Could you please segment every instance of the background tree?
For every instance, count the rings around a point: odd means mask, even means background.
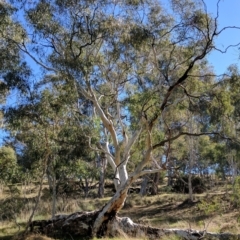
[[[46,173],[50,189],[53,198],[52,209],[52,214],[54,217],[56,210],[56,205],[57,195],[61,186],[66,186],[71,179],[79,179],[82,188],[87,196],[90,186],[89,187],[90,176],[96,177],[96,171],[89,171],[89,164],[95,164],[95,155],[89,147],[89,140],[93,145],[96,140],[94,135],[98,130],[97,125],[93,122],[87,120],[78,108],[77,101],[75,97],[66,92],[67,86],[54,86],[49,89],[45,89],[38,93],[37,88],[27,96],[28,100],[25,104],[13,108],[9,108],[5,113],[9,128],[14,134],[13,142],[11,143],[15,148],[18,153],[18,161],[24,168],[36,176],[39,174],[39,169]]]
[[[0,164],[1,182],[4,183],[9,183],[19,181],[19,175],[20,169],[18,168],[16,155],[14,150],[10,147],[7,147],[3,146],[0,150]]]

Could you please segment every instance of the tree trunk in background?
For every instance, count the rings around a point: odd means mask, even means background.
[[[147,193],[148,179],[147,175],[146,177],[145,175],[141,184],[141,186],[140,193],[139,193],[141,196],[145,196]]]
[[[194,199],[193,195],[192,180],[192,175],[190,172],[188,175],[188,183],[189,195],[189,199],[192,203]]]
[[[233,158],[232,169],[232,182],[234,185],[237,175],[237,163],[236,160],[235,162]]]
[[[105,177],[105,173],[107,164],[107,160],[105,156],[105,154],[101,154],[101,155],[98,160],[97,165],[100,171],[99,182],[98,192],[98,196],[99,198],[103,198],[104,197],[104,193]]]
[[[196,156],[196,152],[194,148],[196,148],[195,144],[194,146],[194,141],[193,136],[188,136],[189,153],[188,156],[189,161],[188,166],[189,164],[188,179],[188,183],[189,195],[189,199],[192,203],[194,199],[193,195],[192,178],[192,171],[194,164],[194,163]],[[191,114],[190,121],[189,132],[193,133],[194,132],[193,127],[193,117]]]
[[[237,162],[235,161],[236,155],[236,151],[234,150],[232,150],[228,156],[228,161],[232,171],[232,175],[231,179],[232,185],[234,185],[236,177],[237,177]]]
[[[0,194],[4,193],[3,192],[4,186],[3,181],[0,180]]]
[[[89,193],[89,182],[87,178],[85,178],[85,182],[84,193],[84,198],[87,198]]]
[[[168,186],[172,187],[173,185],[173,169],[174,165],[172,160],[169,159],[168,163],[167,174],[167,180],[168,178],[167,186]]]
[[[158,173],[154,173],[153,176],[152,187],[151,191],[151,195],[157,195],[158,193],[158,186],[159,182],[160,172],[156,172]]]
[[[56,174],[53,174],[53,185],[52,200],[52,218],[54,218],[56,213],[56,201],[57,197],[56,184]]]
[[[53,168],[52,166],[48,165],[47,168],[47,176],[49,188],[52,198],[52,207],[51,211],[52,213],[52,217],[54,217],[56,212],[56,197],[57,193],[56,188],[56,174],[54,173]]]
[[[26,227],[24,231],[24,233],[27,233],[29,227],[31,227],[32,221],[33,218],[37,209],[41,199],[41,195],[43,187],[44,178],[47,168],[45,165],[44,167],[41,178],[40,179],[40,184],[38,192],[35,203],[30,216],[27,223]]]

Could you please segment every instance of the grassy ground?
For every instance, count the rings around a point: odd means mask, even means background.
[[[160,186],[160,193],[156,196],[150,196],[142,197],[137,194],[130,194],[127,199],[124,207],[119,214],[121,216],[128,216],[135,222],[163,228],[174,228],[206,230],[212,232],[223,232],[240,233],[240,215],[238,205],[233,200],[233,196],[229,190],[230,186],[222,186],[216,187],[203,194],[195,195],[195,202],[189,203],[187,194],[179,194],[163,191],[165,186]],[[38,189],[37,185],[33,184],[27,188],[18,187],[19,192],[13,196],[11,192],[6,189],[0,193],[0,239],[11,239],[12,236],[22,231],[24,228],[32,210]],[[108,197],[101,199],[94,197],[94,192],[92,192],[92,197],[87,199],[64,196],[59,197],[57,207],[57,214],[70,213],[77,211],[89,211],[97,209],[108,201],[112,193],[108,193]],[[51,208],[51,197],[46,186],[42,194],[42,199],[34,219],[37,220],[50,218]],[[47,237],[31,235],[27,240],[49,240]],[[121,240],[116,238],[115,240]]]
[[[185,195],[168,194],[164,194],[159,196],[139,198],[139,196],[131,197],[133,198],[126,201],[131,203],[121,211],[120,215],[125,216],[129,216],[134,221],[140,223],[163,228],[179,228],[190,229],[205,230],[212,232],[223,232],[240,233],[240,223],[239,221],[240,217],[239,210],[230,204],[229,203],[229,198],[223,194],[217,195],[211,194],[207,194],[199,196],[196,196],[196,200],[192,203],[189,203]],[[135,202],[134,206],[131,202]]]

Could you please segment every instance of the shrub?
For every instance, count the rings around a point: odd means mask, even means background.
[[[183,175],[185,176],[177,177],[173,182],[172,191],[174,192],[183,193],[187,193],[189,192],[188,183],[188,175]],[[193,176],[192,179],[192,183],[193,193],[199,193],[197,194],[203,193],[206,189],[206,187],[203,180],[199,177],[197,176]]]

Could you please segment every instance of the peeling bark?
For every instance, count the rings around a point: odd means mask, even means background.
[[[240,239],[240,234],[222,233],[212,233],[204,231],[200,231],[189,229],[168,229],[154,228],[152,227],[134,223],[130,218],[126,217],[120,218],[116,216],[102,226],[104,229],[104,235],[109,237],[118,236],[122,236],[122,235],[131,237],[153,239],[160,239],[165,236],[175,235],[185,240],[197,240],[201,239],[214,240],[226,240],[233,239],[235,240]],[[98,210],[93,212],[79,212],[69,215],[61,215],[57,216],[51,220],[34,221],[31,225],[31,231],[38,232],[45,234],[51,237],[61,236],[84,237],[92,237],[92,228],[95,220],[100,212]],[[102,237],[99,234],[98,237]]]
[[[128,187],[123,187],[122,189],[118,190],[114,196],[103,208],[99,213],[96,219],[92,228],[92,235],[95,236],[104,236],[108,230],[106,226],[107,226],[108,222],[115,218],[117,214],[121,209],[123,206],[127,196],[128,191]]]

